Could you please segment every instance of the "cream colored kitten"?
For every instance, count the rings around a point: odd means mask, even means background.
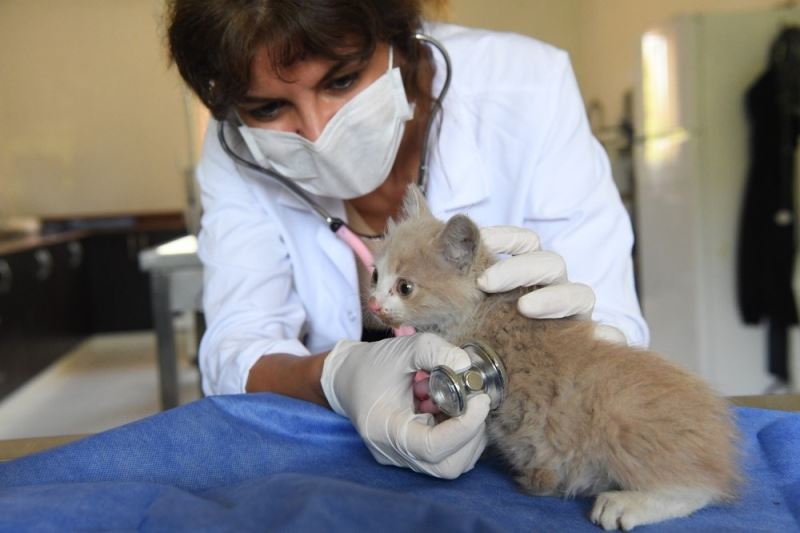
[[[606,529],[625,529],[687,515],[709,504],[733,499],[738,477],[735,431],[727,404],[700,379],[653,353],[596,339],[591,321],[571,319],[531,320],[516,311],[516,301],[523,290],[489,296],[477,288],[476,277],[495,260],[481,244],[478,229],[470,219],[459,214],[445,224],[431,216],[423,196],[412,185],[406,199],[404,221],[391,225],[384,248],[377,254],[369,305],[387,325],[409,324],[421,331],[437,332],[456,346],[472,339],[491,345],[505,363],[509,376],[504,404],[486,420],[489,439],[509,462],[522,489],[538,495],[597,495],[590,519]]]

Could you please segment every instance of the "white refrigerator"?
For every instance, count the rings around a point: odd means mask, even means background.
[[[680,16],[648,31],[641,39],[641,72],[635,98],[636,145],[634,152],[635,167],[638,275],[643,310],[651,329],[651,347],[702,376],[725,395],[761,394],[772,390],[775,384],[767,369],[766,326],[746,326],[740,318],[736,297],[736,258],[740,210],[748,166],[748,127],[744,103],[745,92],[767,67],[770,45],[787,24],[800,24],[800,8],[730,14],[703,14]],[[791,332],[792,359],[797,359],[797,331]]]

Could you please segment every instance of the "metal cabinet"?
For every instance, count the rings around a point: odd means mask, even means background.
[[[30,285],[26,273],[29,269],[27,264],[32,257],[28,254],[11,254],[0,257],[0,395],[4,395],[15,387],[18,381],[18,356],[24,343],[27,326],[27,320],[23,312],[19,311],[20,307],[25,305],[24,298]]]
[[[118,233],[95,234],[83,240],[85,264],[84,269],[84,277],[87,289],[88,314],[92,332],[96,333],[151,329],[153,325],[151,305],[149,276],[139,268],[138,256],[141,251],[184,235],[184,230],[149,230]]]
[[[47,232],[31,247],[0,254],[0,399],[9,393],[67,352],[91,333],[152,329],[153,325],[149,276],[139,268],[138,257],[141,250],[185,235],[185,229],[173,223],[159,228],[159,220],[146,227],[133,226],[109,231],[76,232],[80,237],[67,236],[71,228],[57,228]]]
[[[82,299],[80,242],[70,241],[0,256],[0,396],[4,396],[44,368],[73,346],[85,335],[87,330]]]

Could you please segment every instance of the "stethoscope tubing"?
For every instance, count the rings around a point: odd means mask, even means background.
[[[296,197],[316,212],[319,217],[323,219],[334,234],[352,250],[371,276],[374,269],[374,258],[369,249],[356,232],[349,227],[345,221],[332,215],[320,205],[292,180],[271,168],[264,167],[237,154],[228,143],[225,137],[225,120],[218,123],[218,139],[225,153],[237,164],[265,175],[277,181]],[[423,138],[417,184],[422,191],[427,190],[428,168],[428,151],[433,122],[442,111],[442,103],[448,92],[452,75],[452,65],[450,57],[444,45],[434,37],[418,32],[413,36],[417,40],[428,43],[438,50],[444,59],[445,67],[445,77],[443,85],[432,106]],[[399,336],[413,333],[413,328],[395,328],[395,334]],[[377,236],[361,236],[368,238],[381,238]]]
[[[415,39],[428,43],[435,47],[442,56],[445,64],[445,78],[442,87],[433,104],[424,135],[422,143],[422,150],[418,172],[418,177],[417,184],[421,191],[427,191],[428,167],[428,160],[427,155],[431,131],[434,120],[442,111],[442,104],[449,90],[452,74],[452,63],[449,54],[443,44],[439,41],[431,36],[419,32],[414,35]]]
[[[271,168],[264,167],[239,155],[231,148],[225,136],[225,120],[218,122],[218,139],[225,153],[235,162],[240,165],[265,175],[277,181],[296,197],[316,212],[326,223],[333,232],[340,236],[353,235],[359,235],[349,227],[347,231],[340,232],[340,228],[348,226],[345,221],[332,215],[310,196],[292,180]],[[431,132],[435,119],[442,110],[442,103],[449,89],[452,72],[452,67],[449,55],[443,44],[433,37],[422,33],[415,33],[414,38],[432,45],[441,53],[445,64],[445,78],[442,88],[434,101],[423,139],[417,184],[423,192],[427,189],[428,166],[427,159]],[[368,256],[351,244],[353,239],[343,239],[356,253],[363,263]],[[368,268],[372,269],[372,263],[364,263]],[[380,238],[380,235],[361,237],[374,238]]]

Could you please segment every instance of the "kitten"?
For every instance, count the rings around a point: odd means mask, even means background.
[[[411,325],[421,332],[435,332],[457,346],[471,339],[490,345],[502,359],[509,374],[504,403],[486,419],[489,440],[508,461],[522,490],[539,495],[597,495],[590,519],[606,529],[630,529],[635,526],[685,516],[709,504],[732,499],[738,481],[736,435],[726,401],[714,394],[703,381],[652,352],[596,339],[593,335],[594,322],[579,319],[533,320],[518,314],[515,301],[528,289],[488,295],[477,289],[476,279],[495,259],[481,244],[479,230],[467,216],[455,215],[446,224],[434,218],[417,187],[411,186],[404,204],[405,218],[398,223],[390,221],[386,242],[376,256],[369,307],[389,326]]]

